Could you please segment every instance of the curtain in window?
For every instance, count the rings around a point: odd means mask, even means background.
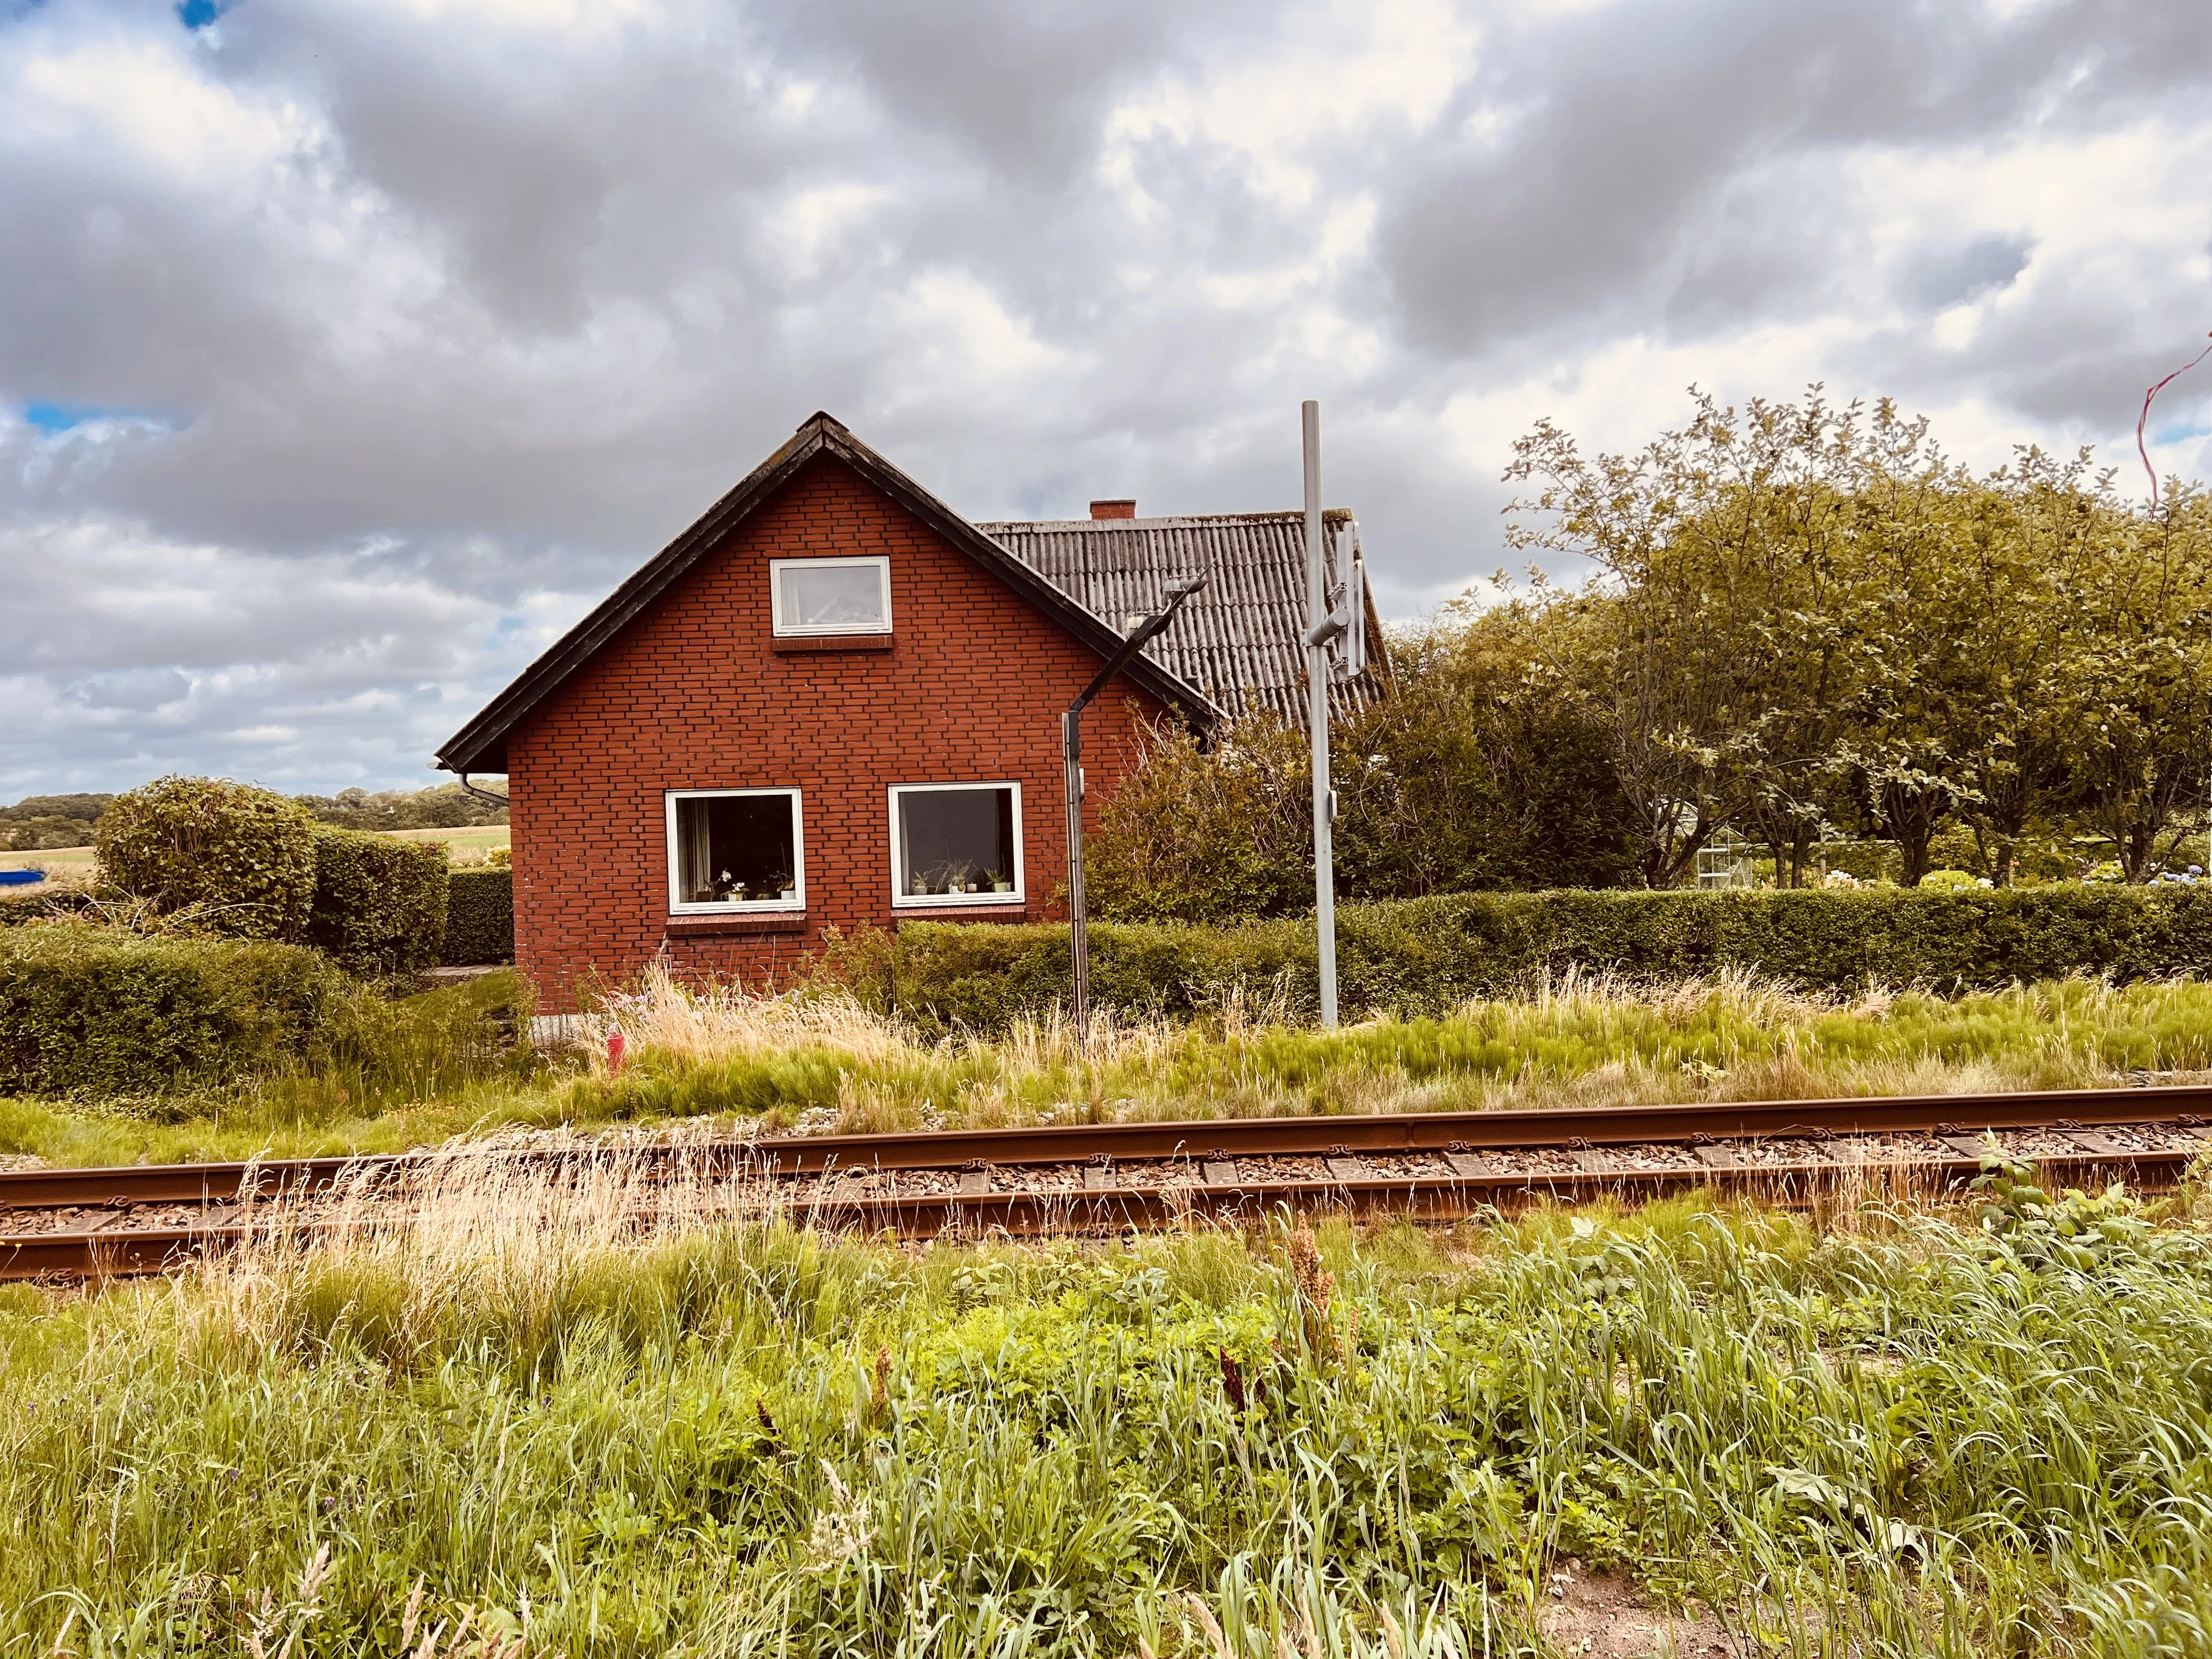
[[[679,853],[679,887],[685,902],[698,902],[714,898],[710,812],[708,802],[702,799],[679,800],[678,816]]]

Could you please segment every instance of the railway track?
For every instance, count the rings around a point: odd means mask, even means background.
[[[722,1184],[733,1212],[783,1210],[822,1225],[923,1237],[946,1233],[1104,1233],[1188,1218],[1248,1218],[1282,1207],[1399,1213],[1433,1223],[1547,1200],[1641,1200],[1702,1188],[1744,1193],[1787,1205],[1885,1184],[1939,1195],[1973,1177],[1990,1140],[2068,1185],[2118,1179],[2147,1189],[2172,1184],[2212,1139],[2212,1087],[2198,1086],[1553,1110],[1194,1121],[773,1139],[665,1147],[544,1149],[100,1169],[0,1170],[0,1279],[82,1279],[161,1272],[271,1229],[374,1224],[381,1203],[404,1212],[411,1186],[477,1158],[497,1158],[556,1182],[618,1165],[648,1188],[656,1177]],[[349,1207],[342,1222],[317,1209],[343,1192]]]

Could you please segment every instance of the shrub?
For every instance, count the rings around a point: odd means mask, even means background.
[[[1976,876],[1964,870],[1951,868],[1932,869],[1923,876],[1919,885],[1923,890],[1933,892],[1963,890],[1989,884],[1987,878]]]
[[[104,896],[101,890],[72,885],[52,889],[50,883],[48,886],[0,891],[0,928],[54,917],[95,913]]]
[[[1099,915],[1131,921],[1218,921],[1284,914],[1313,902],[1310,758],[1305,738],[1268,712],[1239,719],[1212,751],[1202,751],[1194,735],[1178,724],[1165,723],[1144,732],[1142,757],[1099,807],[1099,827],[1087,851],[1086,885]]]
[[[2212,889],[2112,887],[1923,890],[1468,894],[1344,907],[1338,915],[1340,1000],[1346,1012],[1439,1013],[1473,996],[1510,994],[1540,972],[1579,965],[1661,980],[1747,967],[1815,989],[1923,983],[1944,992],[2088,971],[2130,980],[2212,969]],[[1069,955],[1066,927],[906,923],[887,949],[849,952],[826,965],[848,974],[858,989],[930,1029],[996,1030],[1066,997]],[[1310,1014],[1316,1002],[1312,924],[1303,918],[1224,927],[1094,924],[1091,975],[1095,1000],[1127,1011],[1186,1015],[1233,994],[1281,997],[1293,1012]]]
[[[331,1018],[349,1005],[355,989],[343,975],[314,951],[270,941],[148,937],[79,922],[58,921],[11,929],[0,936],[0,1092],[97,1097],[147,1095],[249,1078],[307,1058]]]
[[[306,939],[350,972],[374,976],[416,972],[440,961],[447,926],[448,867],[443,850],[384,836],[318,823],[311,830],[315,859],[315,888]]]
[[[303,807],[272,793],[224,780],[169,775],[113,800],[99,820],[96,852],[105,879],[167,915],[186,914],[197,930],[233,937],[296,941],[306,931],[317,884],[312,817]]]
[[[511,963],[514,954],[512,870],[503,867],[453,869],[448,874],[442,962],[450,966]]]

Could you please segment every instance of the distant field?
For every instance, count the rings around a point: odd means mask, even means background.
[[[459,829],[424,829],[386,832],[396,837],[416,841],[445,841],[453,848],[489,851],[510,846],[510,830],[509,826],[486,826]]]
[[[427,829],[386,832],[397,837],[417,841],[444,841],[456,850],[486,852],[510,846],[510,830],[507,825],[453,829]],[[89,846],[25,852],[0,852],[0,869],[22,867],[33,865],[52,869],[88,867],[94,861],[94,849]]]
[[[88,847],[52,848],[32,852],[0,852],[0,868],[18,868],[34,864],[49,869],[64,866],[89,866],[94,861],[93,849]]]

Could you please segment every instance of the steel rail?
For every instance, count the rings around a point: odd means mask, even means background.
[[[1388,1213],[1431,1224],[1514,1212],[1538,1203],[1583,1203],[1606,1197],[1639,1201],[1703,1190],[1802,1208],[1864,1182],[1867,1166],[1837,1160],[1768,1165],[1685,1164],[1668,1167],[1320,1180],[1267,1179],[1151,1184],[1095,1190],[1022,1190],[840,1196],[833,1190],[781,1208],[816,1227],[916,1240],[945,1237],[1081,1235],[1146,1230],[1185,1220],[1249,1224],[1282,1212],[1330,1211],[1359,1216]],[[242,1222],[230,1211],[202,1222],[149,1229],[114,1225],[0,1238],[0,1279],[122,1278],[162,1272],[254,1237],[310,1241],[331,1231],[374,1228],[374,1220]],[[2059,1180],[2120,1176],[2150,1190],[2172,1184],[2197,1155],[2185,1148],[2046,1156],[2039,1167]],[[1958,1192],[1982,1167],[1977,1158],[1953,1156],[1910,1166],[1907,1171],[1945,1192]],[[770,1213],[764,1205],[744,1214]]]
[[[1007,1167],[1175,1158],[1464,1152],[1585,1145],[1594,1146],[1893,1133],[1972,1133],[1989,1130],[2212,1121],[2212,1085],[2182,1086],[1472,1112],[1190,1120],[756,1139],[704,1147],[575,1147],[507,1154],[555,1162],[706,1157],[780,1176],[817,1175],[835,1170],[947,1170],[976,1163]],[[341,1177],[416,1167],[453,1153],[414,1153],[180,1164],[0,1171],[0,1210],[168,1202],[233,1204],[250,1192],[263,1198],[325,1189]]]
[[[1322,1206],[1440,1221],[1545,1200],[1580,1201],[1607,1194],[1633,1200],[1698,1189],[1756,1192],[1772,1203],[1809,1202],[1891,1163],[1881,1157],[1734,1162],[1713,1143],[1917,1136],[1936,1139],[1951,1157],[1911,1156],[1897,1165],[1954,1189],[1979,1168],[1976,1135],[2019,1130],[2061,1131],[2075,1150],[2039,1157],[2039,1165],[2059,1180],[2116,1174],[2142,1185],[2170,1185],[2197,1154],[2194,1147],[2130,1148],[2094,1132],[2099,1126],[2172,1126],[2197,1142],[2212,1142],[2212,1087],[2188,1086],[1517,1111],[1213,1120],[762,1139],[685,1146],[550,1148],[501,1153],[522,1162],[587,1170],[596,1163],[681,1162],[693,1173],[744,1174],[794,1184],[791,1196],[760,1205],[821,1224],[927,1237],[950,1232],[1092,1232],[1160,1224],[1181,1216],[1244,1219],[1273,1209]],[[94,1224],[0,1236],[0,1279],[58,1275],[84,1279],[154,1272],[249,1237],[362,1224],[289,1218],[281,1206],[262,1222],[241,1215],[241,1204],[308,1197],[353,1176],[372,1198],[386,1176],[458,1162],[468,1155],[422,1152],[400,1155],[0,1172],[0,1231],[7,1211],[111,1210]],[[844,1179],[905,1171],[994,1170],[1011,1175],[969,1174],[957,1190],[920,1193],[844,1188]],[[1450,1171],[1365,1176],[1338,1162],[1358,1155],[1441,1154]],[[1575,1170],[1534,1171],[1493,1166],[1476,1152],[1574,1148]],[[1333,1172],[1326,1181],[1282,1173],[1243,1179],[1237,1157],[1320,1158]],[[1691,1147],[1692,1158],[1670,1165],[1617,1164],[1595,1149],[1625,1146]],[[1021,1170],[1092,1165],[1082,1187],[1022,1185]],[[131,1211],[148,1204],[199,1212],[137,1226]],[[1166,1162],[1169,1170],[1113,1168]]]

